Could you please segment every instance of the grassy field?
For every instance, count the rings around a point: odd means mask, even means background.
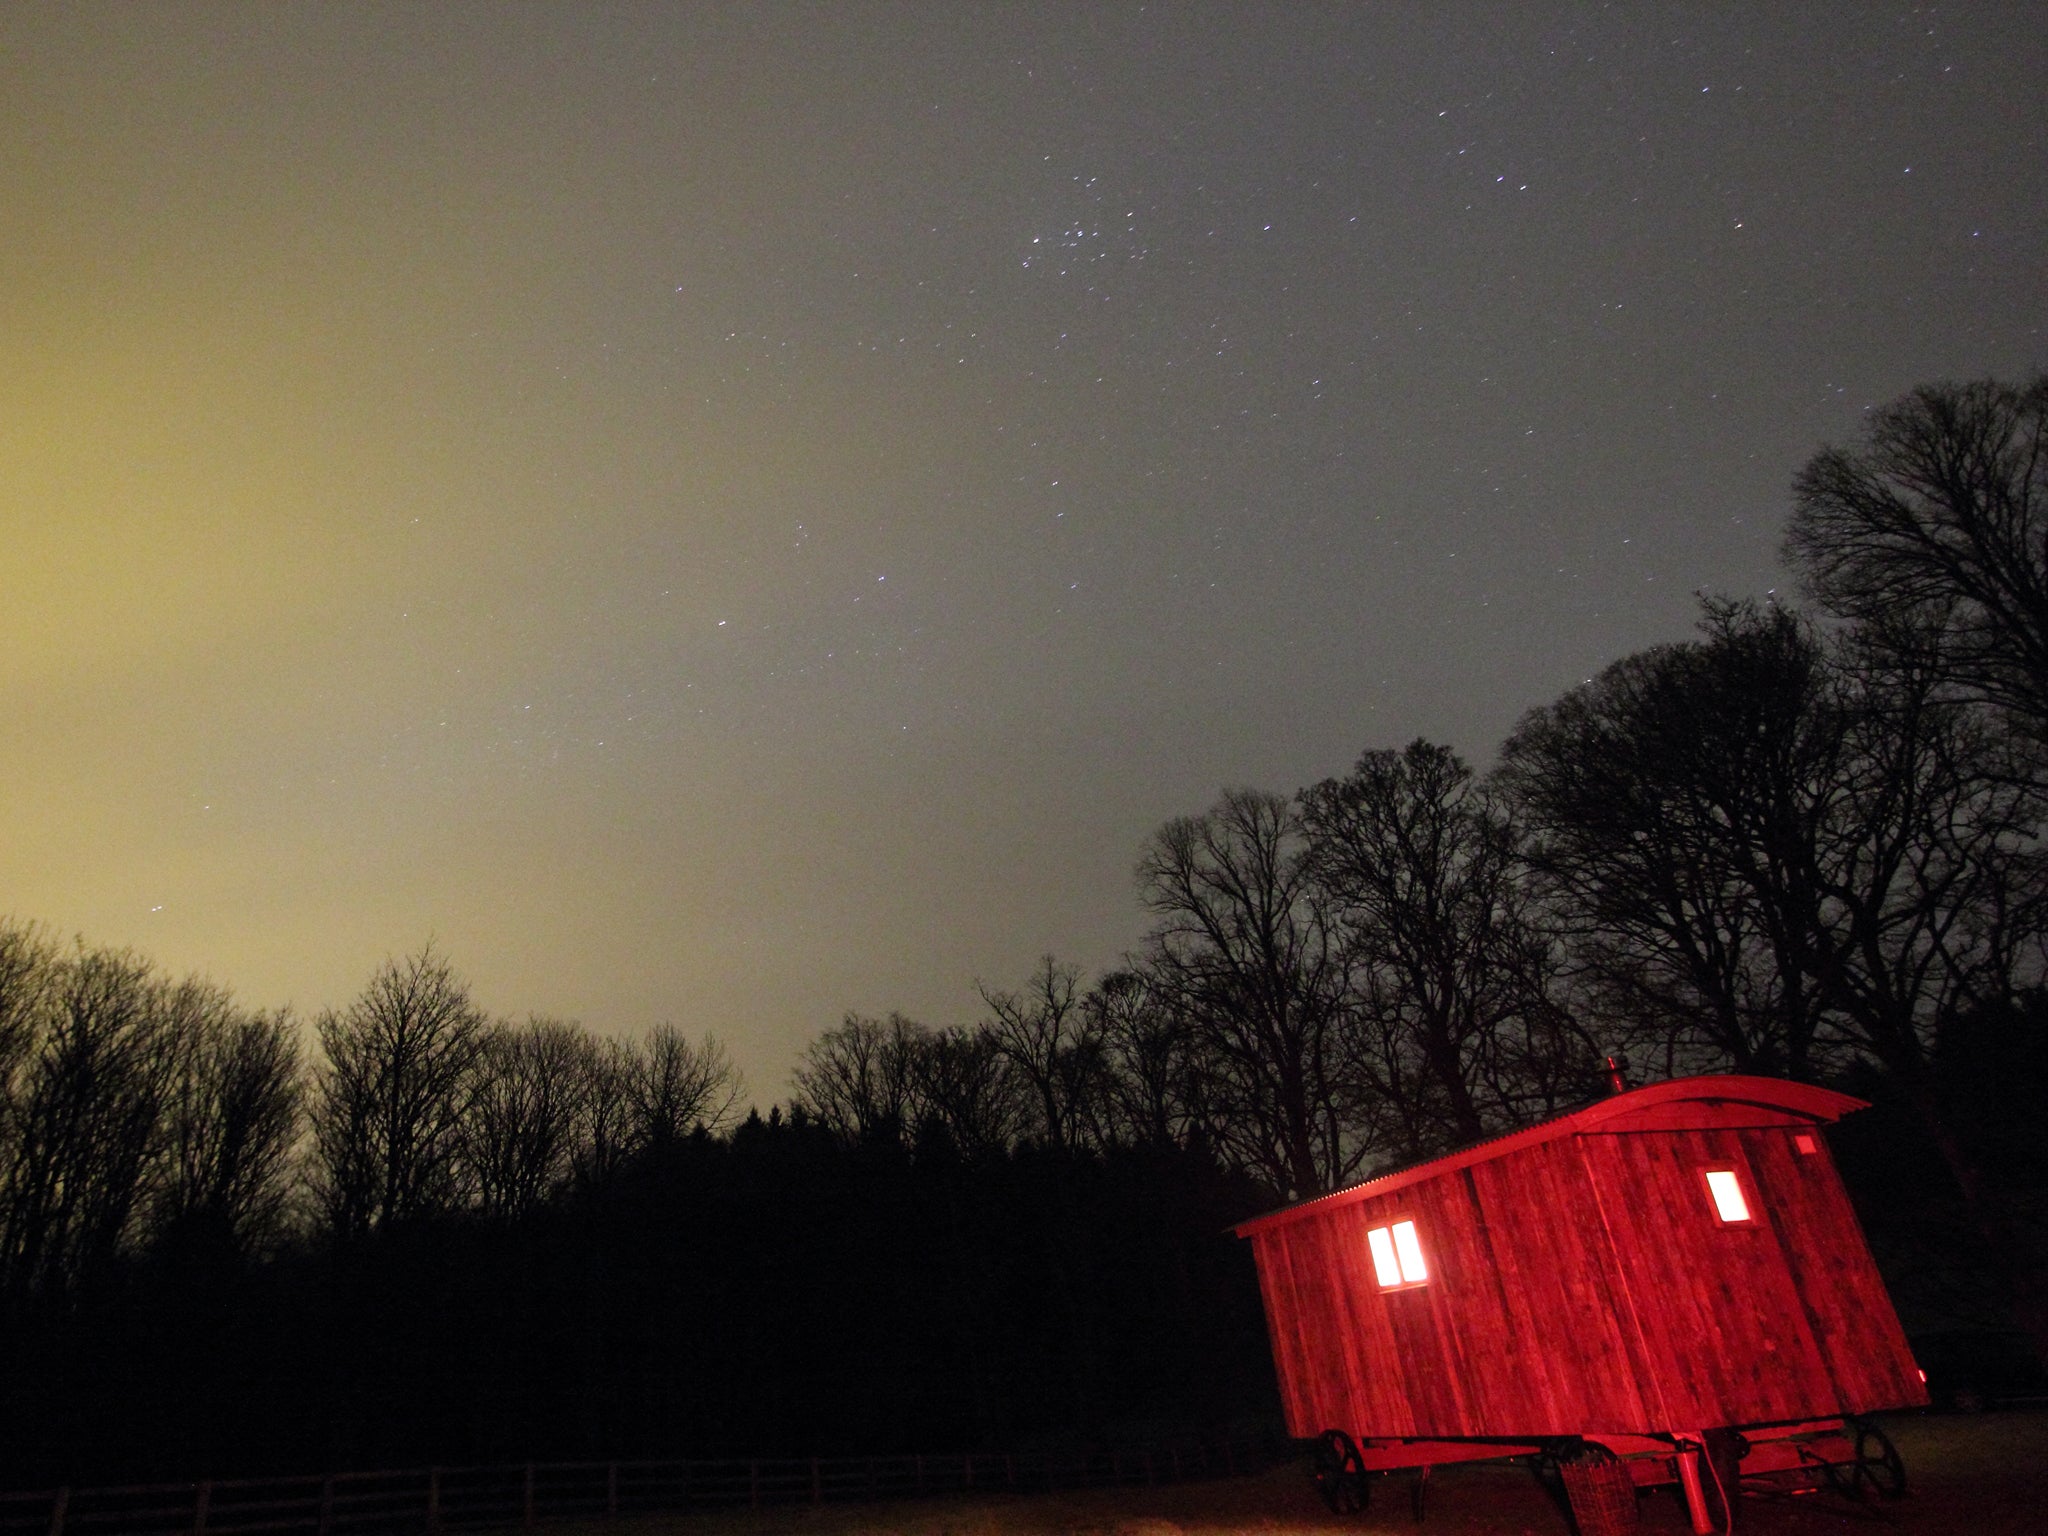
[[[1326,1512],[1298,1468],[1282,1468],[1256,1477],[1170,1487],[1099,1490],[1026,1497],[791,1508],[719,1515],[644,1517],[546,1527],[560,1536],[931,1536],[1305,1536],[1343,1532],[1355,1536],[1571,1536],[1566,1519],[1525,1469],[1491,1465],[1441,1469],[1431,1479],[1425,1523],[1413,1523],[1407,1477],[1397,1474],[1378,1482],[1370,1512],[1342,1519]],[[1859,1530],[1913,1536],[2048,1536],[2048,1413],[2009,1412],[1969,1416],[1897,1416],[1884,1421],[1905,1459],[1910,1487],[1905,1499],[1860,1506],[1828,1493],[1778,1500],[1743,1499],[1737,1530],[1759,1536],[1855,1536]],[[1676,1494],[1652,1493],[1641,1503],[1644,1536],[1690,1536],[1689,1521]]]

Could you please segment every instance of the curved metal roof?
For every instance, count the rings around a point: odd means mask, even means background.
[[[1428,1161],[1375,1176],[1360,1183],[1249,1219],[1233,1229],[1240,1238],[1266,1227],[1362,1201],[1527,1147],[1567,1136],[1691,1128],[1710,1123],[1716,1125],[1747,1123],[1830,1123],[1867,1105],[1865,1101],[1827,1088],[1778,1079],[1741,1075],[1715,1075],[1672,1079],[1611,1095],[1546,1121],[1490,1139]]]

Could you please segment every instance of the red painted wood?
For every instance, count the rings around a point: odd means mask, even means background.
[[[1476,1145],[1423,1164],[1385,1174],[1362,1183],[1246,1221],[1235,1229],[1241,1237],[1270,1225],[1283,1225],[1338,1207],[1374,1197],[1451,1170],[1491,1160],[1514,1150],[1571,1135],[1616,1129],[1671,1128],[1718,1123],[1733,1111],[1744,1123],[1808,1125],[1831,1122],[1866,1105],[1864,1101],[1823,1088],[1774,1079],[1734,1075],[1669,1080],[1603,1099],[1569,1114]]]
[[[1752,1077],[1686,1079],[1616,1096],[1554,1121],[1240,1225],[1252,1241],[1289,1431],[1303,1437],[1340,1427],[1357,1437],[1629,1434],[1836,1415],[1926,1402],[1901,1330],[1830,1158],[1796,1151],[1793,1138],[1862,1105],[1825,1090]],[[1427,1285],[1382,1291],[1373,1273],[1366,1233],[1404,1219],[1415,1223],[1431,1273]],[[1730,1225],[1717,1219],[1703,1176],[1708,1167],[1735,1169],[1751,1205],[1751,1221]]]

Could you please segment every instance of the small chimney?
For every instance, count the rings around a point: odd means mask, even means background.
[[[1627,1077],[1628,1064],[1625,1056],[1609,1055],[1604,1059],[1609,1095],[1617,1095],[1628,1091],[1629,1085]]]

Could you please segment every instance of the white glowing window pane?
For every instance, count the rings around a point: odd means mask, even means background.
[[[1414,1223],[1410,1221],[1401,1221],[1392,1226],[1392,1236],[1402,1279],[1409,1283],[1418,1283],[1427,1280],[1428,1272],[1424,1261]]]
[[[1707,1171],[1706,1179],[1720,1219],[1728,1223],[1748,1221],[1749,1213],[1736,1175],[1730,1170]]]
[[[1393,1240],[1387,1227],[1369,1230],[1368,1236],[1377,1280],[1382,1288],[1397,1286],[1402,1283],[1401,1271],[1396,1254]]]

